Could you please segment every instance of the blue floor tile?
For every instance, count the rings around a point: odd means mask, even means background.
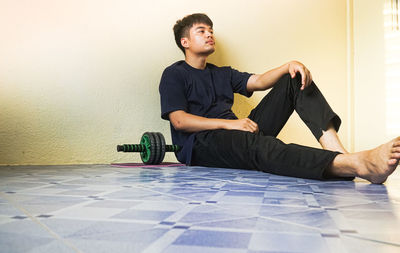
[[[289,252],[400,252],[400,172],[396,171],[384,185],[373,185],[361,179],[350,181],[321,181],[279,176],[256,171],[197,167],[176,167],[124,168],[107,165],[72,165],[68,166],[28,166],[0,167],[0,252],[15,253],[59,252],[63,253],[80,252],[88,253],[95,252],[146,252],[236,253]]]
[[[251,233],[230,232],[216,231],[189,230],[188,230],[179,237],[173,244],[178,245],[189,245],[210,247],[233,248],[247,248],[249,242],[251,237]]]

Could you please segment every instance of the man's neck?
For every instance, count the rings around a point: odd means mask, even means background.
[[[185,57],[185,62],[194,68],[199,69],[205,69],[207,61],[207,56],[198,56],[188,55],[188,53]]]

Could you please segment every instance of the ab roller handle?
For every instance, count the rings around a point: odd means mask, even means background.
[[[117,152],[139,152],[141,156],[141,160],[146,164],[160,164],[163,160],[166,152],[174,152],[179,151],[182,147],[175,145],[166,145],[164,136],[158,132],[145,132],[142,136],[140,144],[125,144],[117,146]]]

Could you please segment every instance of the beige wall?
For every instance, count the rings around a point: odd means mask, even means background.
[[[387,88],[389,83],[386,77],[387,65],[384,63],[387,62],[386,56],[388,56],[387,47],[392,45],[388,45],[386,29],[384,27],[384,8],[385,0],[354,0],[354,96],[354,137],[356,150],[372,148],[393,138],[400,134],[400,128],[388,130],[388,125],[397,122],[397,128],[400,116],[398,109],[393,111],[394,108],[388,108],[387,104],[388,100],[387,95],[393,92]],[[392,53],[391,57],[395,56],[397,61],[396,72],[400,73],[400,56],[398,47],[400,40],[397,40],[397,56]],[[398,75],[396,84],[399,85],[400,81],[400,77]],[[400,90],[397,87],[397,94]],[[397,95],[397,105],[399,100]]]
[[[385,140],[385,103],[380,101],[385,101],[384,76],[384,38],[383,15],[383,0],[354,0],[354,95],[354,129],[355,149],[358,150],[362,148],[371,148],[379,144]],[[372,134],[371,131],[379,134]]]
[[[218,65],[230,65],[240,70],[259,73],[294,59],[301,61],[309,67],[315,80],[335,111],[341,115],[343,123],[340,135],[347,147],[351,125],[348,119],[349,103],[347,60],[347,47],[346,0],[288,0],[282,1],[264,0],[229,0],[181,1],[177,0],[121,1],[76,0],[64,1],[43,0],[33,1],[18,1],[6,0],[0,2],[0,29],[2,38],[0,42],[0,164],[55,164],[132,162],[139,161],[138,155],[123,154],[115,152],[115,146],[120,143],[136,143],[144,131],[161,131],[170,140],[169,123],[160,119],[158,84],[163,68],[183,57],[173,42],[172,25],[186,13],[205,12],[213,19],[217,40],[217,52],[209,60]],[[296,142],[314,146],[319,145],[295,115],[280,136],[286,142]],[[248,100],[238,97],[234,109],[243,118],[264,94],[259,94]]]

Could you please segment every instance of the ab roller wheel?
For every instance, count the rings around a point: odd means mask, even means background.
[[[175,152],[181,149],[176,145],[166,145],[164,136],[158,132],[145,132],[142,136],[139,144],[125,144],[117,146],[117,152],[140,152],[141,159],[143,163],[148,164],[160,164],[163,160],[166,152]]]

